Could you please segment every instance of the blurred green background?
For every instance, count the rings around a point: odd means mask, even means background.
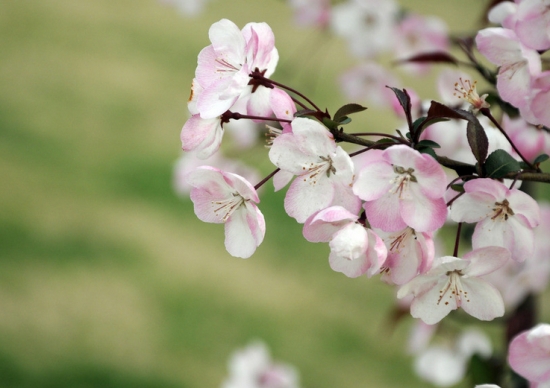
[[[217,387],[226,375],[229,353],[255,339],[263,339],[271,349],[275,359],[294,364],[300,372],[303,387],[425,387],[411,372],[411,359],[403,353],[410,320],[393,331],[388,326],[395,291],[375,279],[350,279],[329,269],[327,244],[309,244],[301,236],[301,227],[283,213],[283,193],[272,193],[270,184],[263,193],[260,206],[267,220],[267,237],[254,256],[246,261],[228,256],[223,245],[223,226],[198,222],[191,202],[172,193],[172,165],[181,154],[179,132],[187,117],[186,104],[199,50],[208,44],[208,27],[225,16],[241,26],[250,21],[267,21],[274,29],[281,60],[274,79],[296,86],[332,111],[344,102],[334,81],[337,74],[352,64],[343,43],[332,37],[325,42],[317,32],[295,28],[284,0],[218,0],[211,3],[205,14],[191,20],[154,0],[0,0],[0,387]],[[476,0],[449,2],[434,1],[401,2],[412,9],[445,17],[454,31],[465,31],[476,24],[481,4]],[[391,129],[391,113],[370,111],[357,118],[357,128]],[[271,170],[265,148],[247,154],[265,173]],[[411,80],[414,85],[428,96],[435,89],[428,81]]]

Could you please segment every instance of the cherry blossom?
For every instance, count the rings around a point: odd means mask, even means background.
[[[448,343],[436,344],[421,351],[415,358],[414,367],[415,373],[423,379],[435,385],[442,387],[446,387],[454,385],[461,381],[465,376],[469,360],[475,354],[484,358],[490,357],[492,353],[492,346],[488,337],[481,331],[474,329],[466,329],[452,344]]]
[[[509,136],[512,141],[527,160],[532,161],[541,154],[546,153],[550,153],[550,133],[543,129],[529,124],[523,117],[519,116],[515,118],[511,118],[504,112],[502,119],[502,126]]]
[[[353,164],[348,154],[340,147],[336,145],[331,134],[323,125],[311,119],[303,118],[295,118],[292,123],[292,132],[282,134],[275,139],[269,153],[270,161],[284,171],[289,172],[299,177],[292,182],[287,192],[284,205],[287,213],[302,224],[313,213],[330,206],[340,205],[356,214],[360,207],[360,200],[353,194],[351,187],[353,176]]]
[[[474,250],[467,254],[461,259],[457,257],[447,256],[436,258],[431,269],[426,273],[418,276],[400,288],[396,297],[401,298],[412,294],[414,298],[411,307],[411,315],[416,318],[421,318],[426,324],[434,324],[438,322],[452,311],[462,307],[465,312],[481,320],[491,320],[504,314],[504,306],[502,298],[496,288],[480,277],[496,270],[506,263],[511,254],[505,249],[500,247],[487,247]]]
[[[265,113],[269,106],[269,92],[263,87],[256,87],[249,85],[250,80],[249,73],[257,68],[267,77],[274,72],[278,59],[278,53],[274,45],[274,36],[269,26],[265,23],[248,23],[241,32],[233,22],[223,19],[212,25],[209,31],[209,36],[212,43],[199,53],[198,64],[195,75],[198,82],[203,89],[198,96],[196,105],[201,117],[207,119],[218,117],[231,108],[238,98],[242,97],[248,101],[247,108],[250,114]],[[255,97],[254,92],[258,93]]]
[[[418,275],[424,273],[430,269],[434,256],[434,243],[429,233],[423,232],[417,232],[409,226],[404,229],[396,232],[386,232],[379,230],[375,230],[376,234],[380,236],[384,242],[388,250],[388,256],[382,269],[383,277],[382,279],[392,284],[402,285],[408,282]]]
[[[449,50],[448,30],[445,22],[437,17],[431,16],[424,16],[416,14],[409,14],[399,22],[396,28],[396,36],[394,49],[397,59],[406,59],[419,54],[423,54],[433,52],[445,52]],[[430,65],[426,64],[412,63],[405,63],[402,68],[416,72],[423,73],[429,70]]]
[[[366,201],[364,207],[369,221],[372,226],[388,232],[398,231],[408,226],[420,232],[426,232],[435,230],[442,226],[447,216],[447,208],[443,198],[446,188],[445,174],[439,164],[429,155],[420,153],[405,145],[395,145],[383,151],[379,160],[374,161],[366,165],[359,173],[356,181],[353,186],[353,191],[357,196]]]
[[[322,28],[326,27],[328,25],[330,18],[330,13],[331,9],[330,0],[288,0],[289,5],[294,11],[294,19],[296,23],[301,26],[316,26]]]
[[[351,53],[356,56],[362,58],[371,58],[381,52],[386,51],[391,47],[391,43],[394,35],[395,19],[397,15],[398,8],[397,3],[392,0],[388,0],[381,2],[374,0],[348,0],[333,7],[331,18],[331,26],[335,33],[347,40]]]
[[[335,271],[344,273],[346,276],[354,278],[365,274],[369,277],[378,273],[387,256],[387,250],[382,240],[371,230],[357,223],[349,223],[333,235],[329,243],[331,251],[329,258],[330,267]]]
[[[550,324],[540,324],[529,330],[522,333],[515,337],[510,344],[509,349],[508,362],[514,371],[528,380],[537,384],[540,388],[544,384],[550,384]]]
[[[256,341],[244,348],[236,351],[232,354],[229,363],[229,369],[230,375],[225,380],[220,388],[299,388],[299,383],[298,374],[295,368],[289,365],[281,363],[276,363],[272,361],[267,347],[263,342]]]
[[[451,218],[456,222],[466,222],[470,223],[477,222],[472,239],[473,249],[490,246],[497,246],[504,247],[510,251],[513,260],[520,262],[532,256],[534,248],[534,234],[533,230],[540,222],[540,211],[536,202],[527,194],[516,189],[509,189],[503,184],[493,179],[483,178],[469,181],[464,184],[465,194],[456,199],[451,206]]]
[[[343,94],[352,101],[362,101],[380,107],[386,107],[391,105],[395,99],[395,94],[386,85],[398,85],[397,79],[391,72],[374,62],[364,62],[346,71],[340,76],[339,81]],[[399,112],[403,112],[402,107]]]
[[[546,288],[550,279],[550,239],[546,238],[550,235],[550,206],[547,204],[541,204],[541,224],[534,230],[535,236],[535,248],[533,256],[520,263],[513,261],[509,261],[506,265],[494,272],[486,276],[485,279],[491,282],[500,291],[507,309],[514,309],[530,294],[538,294],[543,292]]]
[[[225,247],[230,254],[237,257],[246,258],[250,257],[263,240],[265,232],[265,222],[262,214],[256,205],[259,201],[256,191],[252,185],[239,175],[222,171],[210,166],[202,166],[190,173],[187,178],[188,183],[193,187],[190,196],[194,204],[195,215],[204,222],[217,223],[225,223]]]
[[[550,2],[547,0],[523,0],[520,2],[518,1],[515,26],[515,31],[522,43],[526,46],[535,50],[543,51],[550,48]]]
[[[227,158],[218,153],[205,160],[197,158],[196,154],[185,152],[180,157],[175,163],[173,174],[173,186],[176,193],[180,195],[189,195],[192,188],[188,181],[188,175],[198,167],[206,165],[220,169],[222,168],[227,171],[241,176],[250,182],[260,181],[261,177],[259,171],[252,167],[247,165],[241,161]]]
[[[521,43],[513,30],[501,28],[488,28],[478,32],[476,39],[476,43],[479,50],[488,60],[497,65],[500,66],[497,78],[497,89],[502,99],[517,107],[525,105],[530,93],[531,78],[537,75],[541,72],[541,63],[539,54],[534,50],[527,48]]]

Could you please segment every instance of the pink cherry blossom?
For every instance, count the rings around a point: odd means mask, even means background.
[[[258,68],[267,77],[272,74],[278,61],[278,53],[274,45],[274,35],[267,23],[249,23],[241,30],[232,22],[224,18],[211,26],[209,33],[212,44],[203,49],[199,54],[197,68],[195,74],[197,81],[203,89],[198,96],[196,106],[202,118],[209,119],[219,116],[231,108],[236,101],[240,98],[246,99],[248,113],[253,115],[269,113],[269,98],[270,92],[264,87],[255,88],[249,84],[250,78],[249,73]]]
[[[387,250],[382,240],[371,230],[366,228],[360,224],[351,222],[335,233],[329,243],[331,251],[329,258],[330,267],[335,271],[344,273],[348,277],[354,278],[365,274],[369,277],[378,273],[387,256]]]
[[[173,186],[176,193],[182,196],[188,196],[192,188],[188,181],[188,175],[198,167],[207,165],[213,167],[221,169],[222,168],[227,171],[241,176],[250,182],[260,181],[261,177],[260,173],[252,167],[247,165],[241,161],[227,158],[218,153],[205,160],[197,158],[196,154],[190,153],[183,153],[174,165],[173,178]]]
[[[529,124],[523,117],[511,118],[504,112],[501,125],[508,134],[512,141],[527,160],[532,161],[538,156],[543,153],[550,153],[550,133],[541,128]]]
[[[328,242],[332,239],[333,235],[345,226],[358,220],[358,216],[344,208],[340,206],[331,206],[320,211],[310,216],[304,224],[303,234],[306,239],[311,242]]]
[[[445,173],[439,164],[430,155],[422,154],[405,145],[395,145],[383,151],[379,160],[369,163],[361,170],[353,187],[353,192],[360,198],[366,201],[364,205],[368,220],[372,226],[388,232],[398,231],[408,226],[420,232],[434,231],[442,226],[447,216],[447,208],[443,198],[446,188]]]
[[[194,204],[195,215],[204,222],[217,223],[225,223],[225,247],[232,256],[247,258],[252,255],[263,240],[265,232],[265,221],[263,215],[255,204],[260,202],[255,189],[250,183],[240,176],[232,173],[225,172],[209,166],[202,166],[190,173],[187,178],[189,184],[193,187],[190,196]]]
[[[477,222],[472,239],[473,249],[490,246],[498,246],[510,250],[513,260],[520,262],[532,256],[534,249],[534,234],[533,230],[540,222],[540,212],[537,202],[527,194],[516,189],[509,189],[503,184],[493,179],[483,178],[469,181],[464,184],[465,194],[456,199],[451,206],[451,218],[456,222],[466,222],[470,223]]]
[[[514,309],[530,294],[538,294],[543,292],[548,285],[550,278],[550,239],[547,238],[550,234],[550,205],[546,204],[541,204],[541,224],[534,230],[535,234],[535,250],[533,256],[520,263],[511,261],[498,270],[486,276],[485,279],[489,281],[497,287],[502,295],[507,308]]]
[[[350,101],[363,102],[380,107],[386,107],[391,106],[395,98],[395,94],[386,85],[395,86],[399,84],[394,74],[375,62],[364,62],[348,70],[340,76],[339,81],[343,93]]]
[[[434,258],[434,243],[429,233],[421,232],[417,232],[409,226],[399,232],[387,232],[376,230],[375,231],[383,240],[388,250],[388,256],[382,269],[383,276],[383,280],[393,284],[402,285],[408,282],[418,275],[427,272],[431,267],[432,262]]]
[[[389,49],[394,35],[395,21],[398,10],[398,6],[396,2],[392,0],[386,0],[382,2],[374,0],[348,0],[333,7],[331,18],[331,26],[336,35],[340,36],[347,40],[351,53],[360,58],[371,58]]]
[[[330,13],[331,7],[330,0],[288,0],[289,5],[294,11],[294,19],[296,23],[301,26],[316,26],[320,28],[324,28],[327,26],[330,19]]]
[[[451,311],[462,307],[465,312],[481,320],[490,320],[504,315],[504,306],[502,298],[496,288],[480,277],[496,270],[506,263],[510,259],[510,254],[506,249],[499,247],[488,247],[474,250],[460,258],[449,256],[442,257],[435,259],[432,267],[427,273],[418,276],[400,288],[396,297],[402,298],[412,294],[414,298],[411,307],[411,315],[416,318],[421,318],[426,324],[435,324],[445,317]]]
[[[394,52],[397,59],[406,59],[419,54],[434,52],[445,52],[449,50],[449,46],[448,31],[446,23],[442,20],[433,16],[424,16],[416,14],[409,14],[403,18],[397,26]],[[427,64],[411,63],[401,65],[404,69],[422,73],[426,72],[431,66]]]
[[[541,124],[550,128],[550,111],[548,107],[550,103],[550,71],[546,71],[534,78],[532,85],[533,93],[529,108],[530,114],[526,115],[527,120],[534,124]],[[522,115],[525,115],[522,110]],[[530,116],[534,116],[534,118]]]
[[[502,99],[517,107],[525,105],[530,93],[531,78],[537,75],[541,72],[541,62],[539,54],[534,50],[527,48],[521,43],[513,30],[501,28],[488,28],[479,31],[476,37],[476,43],[479,50],[486,58],[494,64],[500,66],[497,78],[497,89]]]
[[[287,213],[301,223],[305,222],[308,217],[314,213],[327,207],[339,205],[347,209],[353,213],[357,213],[360,207],[360,201],[353,193],[351,189],[353,178],[353,164],[350,157],[341,147],[337,146],[331,134],[325,127],[315,120],[304,118],[295,118],[292,123],[292,132],[282,134],[275,139],[269,153],[270,161],[284,171],[290,172],[297,177],[290,186],[285,197],[285,209]]]
[[[298,374],[295,368],[289,365],[272,361],[268,348],[263,342],[256,341],[244,348],[236,351],[232,354],[229,363],[229,370],[230,374],[222,384],[221,388],[299,388],[299,381]]]
[[[547,0],[523,0],[518,3],[516,15],[515,31],[522,43],[526,46],[535,50],[543,51],[550,48],[550,2]]]
[[[533,383],[540,384],[550,384],[550,324],[543,323],[536,326],[530,330],[522,333],[515,337],[510,344],[509,349],[508,361],[512,369],[517,373]]]

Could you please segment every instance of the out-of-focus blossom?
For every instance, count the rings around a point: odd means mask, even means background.
[[[389,71],[380,65],[374,62],[364,62],[341,74],[339,82],[344,95],[351,101],[362,102],[379,107],[390,107],[395,99],[395,93],[387,87],[388,85],[395,86],[399,84],[395,76]]]
[[[198,15],[203,12],[206,5],[210,0],[159,0],[163,3],[175,6],[183,15],[194,17]]]
[[[521,41],[524,45],[535,50],[543,51],[550,48],[550,1],[546,0],[524,0],[520,1],[516,1],[517,7],[515,29],[516,33]]]
[[[528,98],[531,91],[531,79],[536,76],[541,72],[541,62],[539,54],[534,50],[528,48],[522,44],[513,30],[501,28],[487,28],[478,32],[475,40],[479,51],[491,62],[496,65],[500,66],[497,78],[497,89],[502,99],[519,108],[523,106],[528,102]]]
[[[547,106],[550,106],[550,70],[542,73],[533,80],[532,85],[532,97],[529,104],[527,114],[521,111],[522,115],[526,116],[526,120],[534,124],[541,124],[547,127],[550,127],[550,111]]]
[[[456,384],[464,378],[469,360],[475,353],[485,359],[492,355],[492,347],[488,337],[480,331],[474,329],[470,329],[463,332],[453,345],[445,344],[431,346],[419,353],[415,359],[414,368],[415,372],[423,379],[437,386],[446,387]]]
[[[532,161],[539,155],[543,153],[550,154],[550,133],[544,129],[531,125],[521,117],[519,117],[512,119],[504,112],[502,119],[502,126],[509,136],[512,141],[527,160]]]
[[[388,51],[391,49],[395,31],[395,20],[397,16],[398,6],[396,2],[392,0],[386,0],[381,2],[376,0],[348,0],[333,7],[331,18],[331,26],[335,33],[347,40],[351,53],[360,58],[371,58],[382,52]]]
[[[190,194],[191,199],[194,204],[195,213],[199,219],[205,222],[225,224],[225,247],[232,256],[244,258],[250,257],[263,240],[265,233],[265,222],[264,217],[255,203],[259,203],[259,198],[254,187],[241,176],[219,170],[213,167],[203,166],[188,174],[188,183],[193,187]]]
[[[550,324],[540,324],[529,330],[524,332],[515,337],[511,342],[509,348],[508,362],[514,371],[534,384],[531,386],[546,387],[550,382]]]
[[[467,254],[462,259],[450,256],[436,258],[431,269],[425,274],[417,276],[410,282],[401,287],[398,292],[397,297],[402,298],[412,294],[414,299],[411,305],[411,315],[416,318],[421,318],[426,324],[435,324],[448,315],[450,311],[455,310],[462,307],[465,312],[481,320],[491,320],[504,315],[504,306],[502,298],[497,289],[480,277],[501,268],[510,257],[510,253],[505,249],[500,247],[488,247],[474,250]]]
[[[255,342],[242,349],[235,351],[232,355],[229,361],[229,375],[222,384],[220,388],[299,388],[299,381],[298,374],[295,368],[287,364],[272,362],[267,346],[261,342]]]
[[[472,223],[477,222],[472,239],[472,245],[474,249],[491,246],[503,247],[510,251],[513,260],[520,262],[532,257],[534,249],[534,228],[540,224],[540,210],[536,201],[527,194],[516,189],[509,189],[503,184],[495,180],[487,178],[469,180],[464,185],[465,194],[456,199],[451,206],[451,218],[456,222],[465,222]]]
[[[288,0],[289,5],[294,11],[294,19],[296,23],[301,26],[315,26],[320,28],[324,28],[329,24],[331,7],[330,0]]]
[[[442,20],[433,16],[424,16],[416,14],[409,14],[401,20],[397,26],[396,31],[394,54],[398,60],[412,57],[419,54],[424,54],[432,52],[447,52],[449,49],[448,31],[446,23]],[[418,72],[426,72],[431,66],[425,63],[407,63],[400,66],[403,68]]]

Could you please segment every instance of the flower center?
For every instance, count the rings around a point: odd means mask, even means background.
[[[390,182],[393,186],[388,193],[392,194],[399,193],[399,199],[408,198],[408,187],[410,182],[417,182],[417,178],[413,175],[414,169],[412,168],[405,169],[404,167],[394,165],[393,168],[394,172],[397,174]]]
[[[480,97],[476,90],[477,81],[472,82],[468,79],[464,80],[461,78],[459,78],[459,82],[455,83],[454,87],[455,93],[452,93],[459,98],[463,99],[472,105],[472,111],[476,112],[483,108],[489,108],[490,106],[485,100],[487,94]]]
[[[468,292],[463,290],[461,282],[461,276],[464,276],[460,270],[455,270],[453,271],[449,271],[445,274],[449,277],[443,289],[439,290],[439,298],[437,302],[438,306],[442,301],[446,306],[450,303],[447,299],[454,299],[458,308],[461,306],[463,300],[466,300],[466,302],[470,302]]]
[[[495,208],[492,209],[494,213],[491,219],[495,220],[506,221],[508,220],[509,216],[515,215],[512,209],[510,208],[509,203],[507,199],[505,199],[501,202],[496,202],[495,204]]]
[[[308,181],[313,185],[317,183],[319,176],[326,172],[327,177],[330,177],[330,173],[335,174],[337,169],[333,166],[333,162],[329,154],[325,157],[320,155],[321,162],[314,163],[310,163],[309,167],[301,167],[305,172],[306,178],[305,176],[304,181]]]
[[[220,65],[216,67],[216,72],[223,72],[221,73],[230,72],[238,72],[242,66],[242,64],[240,64],[236,66],[227,61],[225,58],[216,58],[215,62],[216,62]]]
[[[212,201],[212,205],[214,206],[214,213],[216,217],[221,218],[225,223],[228,219],[234,212],[236,210],[243,205],[247,200],[237,193],[232,193],[232,197],[218,201]]]
[[[403,232],[396,236],[394,235],[390,237],[392,237],[390,241],[390,251],[398,253],[403,249],[403,247],[406,243],[409,237],[414,235],[416,239],[416,235],[414,229],[407,227]]]

